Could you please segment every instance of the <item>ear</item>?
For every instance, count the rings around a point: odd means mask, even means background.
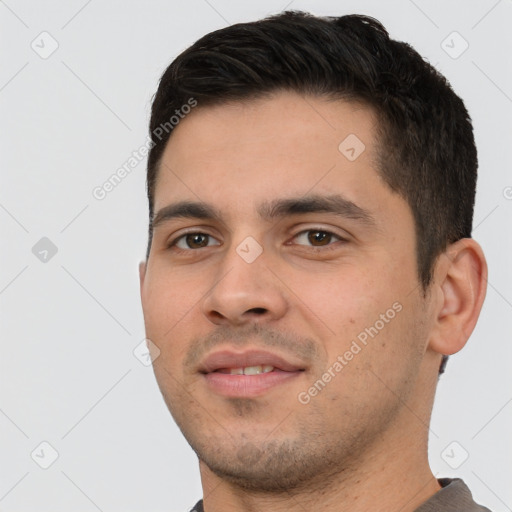
[[[469,238],[464,238],[450,245],[437,261],[433,286],[435,290],[433,326],[429,343],[429,347],[436,352],[445,355],[450,355],[456,353],[464,347],[475,326],[480,313],[486,292],[487,284],[487,263],[481,247],[477,242]]]
[[[142,290],[143,288],[146,271],[147,262],[146,261],[143,261],[139,262],[139,272],[140,288],[140,292],[142,296]]]

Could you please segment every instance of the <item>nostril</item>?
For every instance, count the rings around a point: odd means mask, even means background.
[[[253,312],[258,314],[262,314],[266,312],[267,310],[264,308],[253,308],[247,311],[249,312]]]

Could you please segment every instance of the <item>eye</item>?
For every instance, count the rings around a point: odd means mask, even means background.
[[[177,238],[169,244],[169,248],[175,247],[180,251],[187,251],[191,249],[198,249],[212,245],[220,245],[220,243],[209,244],[209,242],[213,240],[216,241],[212,236],[205,233],[197,232],[187,233]]]
[[[347,241],[339,236],[329,231],[315,228],[313,229],[305,230],[295,235],[294,239],[305,242],[307,243],[299,243],[299,245],[307,245],[309,244],[313,247],[321,247],[333,245],[331,242],[335,239],[334,241]]]

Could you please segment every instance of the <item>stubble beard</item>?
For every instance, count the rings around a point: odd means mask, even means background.
[[[356,407],[352,408],[350,421],[339,424],[326,425],[319,410],[302,421],[292,412],[282,423],[288,428],[281,430],[278,418],[275,425],[269,426],[266,434],[255,436],[250,432],[229,432],[218,425],[205,424],[212,419],[202,413],[181,415],[178,411],[184,411],[181,407],[170,407],[171,413],[186,439],[200,460],[218,477],[243,490],[258,493],[284,494],[317,491],[329,488],[354,474],[361,465],[361,460],[377,441],[398,413],[399,404],[395,403],[384,409],[371,411],[367,419],[359,418],[361,411]],[[261,405],[250,399],[232,399],[233,416],[248,418],[252,416],[257,417]],[[293,421],[293,428],[289,429],[288,421]]]

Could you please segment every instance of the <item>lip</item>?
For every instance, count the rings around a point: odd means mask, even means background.
[[[260,350],[248,350],[241,352],[229,350],[222,350],[211,354],[200,364],[199,371],[203,376],[210,390],[216,393],[229,397],[249,398],[259,396],[270,390],[300,377],[305,369],[300,363],[288,361],[277,354]],[[250,375],[233,375],[216,371],[221,369],[238,368],[261,365],[269,365],[275,367],[272,372]]]
[[[292,372],[304,370],[300,363],[290,362],[278,355],[264,350],[247,350],[242,352],[238,352],[231,350],[222,350],[210,354],[202,363],[199,368],[199,372],[207,374],[221,369],[232,368],[239,368],[262,365],[269,365],[279,370],[286,372]]]

